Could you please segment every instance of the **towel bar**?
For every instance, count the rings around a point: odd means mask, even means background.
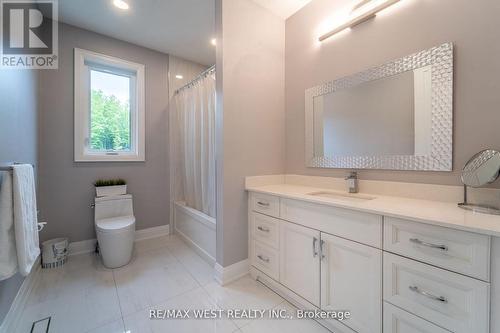
[[[13,165],[19,164],[23,164],[21,163],[13,163],[15,164],[7,165],[0,165],[0,172],[3,171],[12,172],[13,170]],[[38,232],[41,232],[45,226],[46,226],[47,222],[38,222],[37,225]],[[34,168],[34,165],[31,164],[33,168]]]
[[[0,171],[13,171],[13,165],[0,165]],[[21,163],[14,163],[14,165],[17,164],[23,164]],[[34,168],[34,165],[31,166]]]

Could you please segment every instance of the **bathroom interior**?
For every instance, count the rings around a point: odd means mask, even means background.
[[[500,93],[499,1],[495,0],[58,0],[19,1],[1,0],[0,109],[0,332],[124,333],[171,332],[500,333]]]

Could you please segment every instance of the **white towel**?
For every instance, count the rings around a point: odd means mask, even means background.
[[[17,257],[19,271],[23,276],[27,276],[30,272],[36,260],[40,254],[38,231],[36,196],[33,167],[30,165],[13,165],[13,184],[14,218],[14,223]]]
[[[10,172],[0,172],[0,251],[0,280],[4,280],[9,278],[17,272],[17,258],[15,240],[13,208],[12,175]]]

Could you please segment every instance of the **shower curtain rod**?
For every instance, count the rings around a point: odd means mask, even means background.
[[[181,91],[192,86],[194,84],[200,80],[204,78],[215,71],[215,65],[213,65],[201,73],[195,78],[191,81],[185,85],[177,89],[174,93],[174,95],[178,94]]]

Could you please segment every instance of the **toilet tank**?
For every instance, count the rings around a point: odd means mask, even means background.
[[[95,220],[124,216],[133,216],[133,210],[132,195],[127,194],[127,195],[112,196],[106,197],[95,197]]]

